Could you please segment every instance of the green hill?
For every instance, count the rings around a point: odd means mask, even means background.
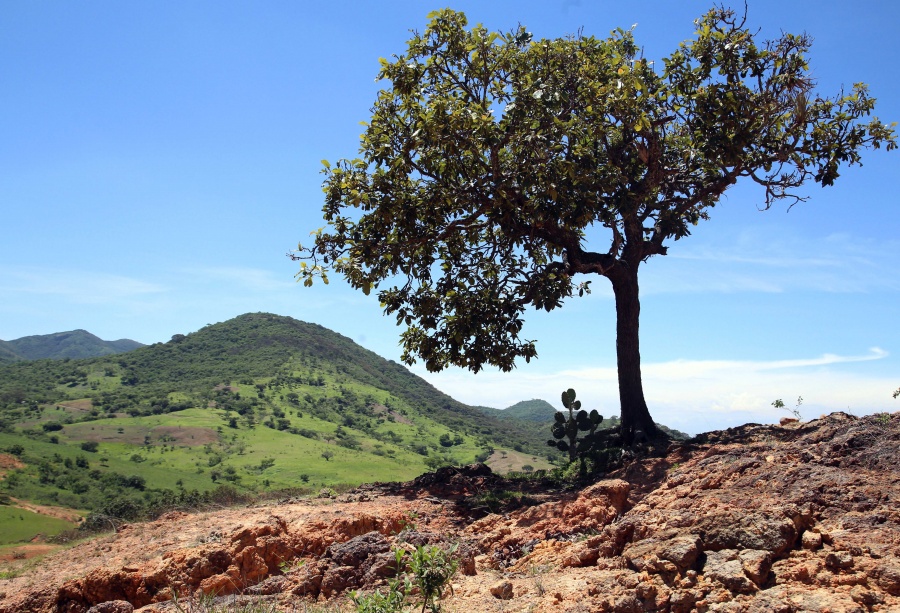
[[[13,470],[0,483],[0,494],[125,517],[174,501],[190,504],[221,484],[252,491],[298,487],[318,488],[363,482],[405,480],[439,465],[469,463],[487,458],[493,448],[524,452],[533,456],[556,457],[556,451],[547,447],[545,433],[538,434],[517,421],[492,418],[447,396],[400,365],[384,359],[331,330],[285,317],[257,312],[126,353],[82,360],[39,360],[0,365],[0,452],[16,456],[26,467]]]
[[[543,423],[550,423],[554,418],[554,414],[558,411],[549,402],[538,399],[533,399],[526,401],[521,401],[505,409],[502,413],[503,417],[509,419],[517,419],[527,421]]]
[[[554,414],[558,411],[549,402],[538,399],[521,401],[502,410],[489,407],[480,406],[475,408],[485,415],[499,419],[516,422],[534,437],[549,439],[549,427],[554,419]],[[685,440],[689,438],[687,434],[661,424],[657,424],[666,434],[676,439]],[[601,429],[618,425],[618,416],[605,418],[601,425]]]
[[[504,409],[498,409],[482,406],[474,407],[483,414],[492,417],[503,420],[512,420],[526,422],[535,422],[545,424],[552,422],[554,414],[556,410],[551,404],[546,401],[538,399],[521,401]]]
[[[57,359],[77,359],[110,355],[131,351],[143,346],[141,343],[127,339],[112,341],[105,341],[86,331],[78,329],[73,331],[29,336],[9,341],[0,341],[0,363],[22,360]]]
[[[23,359],[16,352],[14,348],[6,341],[0,340],[0,364],[16,361]]]

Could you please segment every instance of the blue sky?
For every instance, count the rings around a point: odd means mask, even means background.
[[[398,330],[374,299],[353,292],[336,280],[307,290],[293,281],[295,266],[284,254],[321,225],[320,160],[355,156],[362,126],[377,91],[378,58],[404,52],[410,29],[424,28],[427,12],[446,5],[414,1],[377,3],[232,2],[218,1],[176,3],[94,2],[7,2],[0,12],[0,339],[84,328],[106,339],[132,338],[149,344],[251,311],[268,311],[322,324],[391,359],[399,360]],[[779,397],[791,408],[799,395],[804,418],[845,409],[859,414],[900,408],[890,393],[900,385],[900,216],[896,181],[900,155],[877,150],[864,157],[864,168],[847,169],[832,189],[809,188],[809,203],[759,212],[760,192],[739,184],[694,233],[642,267],[642,350],[646,396],[657,421],[692,432],[787,416],[769,405]],[[461,401],[501,407],[536,396],[557,403],[560,390],[574,386],[587,406],[608,415],[617,413],[613,303],[604,279],[597,278],[593,295],[529,318],[524,336],[538,340],[539,359],[510,373],[416,372]],[[749,21],[766,38],[806,30],[815,40],[809,60],[820,91],[830,96],[860,80],[870,85],[882,120],[899,121],[900,4],[888,1],[808,2],[757,0],[749,3]],[[603,37],[615,27],[632,27],[648,59],[660,59],[693,34],[693,21],[711,6],[706,2],[459,1],[450,5],[492,29],[508,30],[522,23],[537,37],[558,37],[580,30]]]

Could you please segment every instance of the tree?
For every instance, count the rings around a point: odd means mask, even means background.
[[[517,358],[535,358],[535,342],[520,337],[527,308],[555,310],[569,297],[590,290],[583,274],[607,277],[615,295],[618,379],[623,439],[658,433],[643,396],[639,347],[639,266],[653,256],[666,255],[670,242],[686,237],[738,180],[759,185],[763,209],[783,201],[790,207],[806,198],[798,189],[811,182],[832,186],[842,166],[858,165],[864,148],[896,148],[894,129],[869,116],[876,103],[863,83],[829,98],[816,94],[805,56],[812,40],[788,33],[763,44],[732,11],[717,7],[696,21],[697,33],[657,66],[643,58],[631,32],[619,29],[604,40],[582,35],[537,41],[522,27],[501,35],[477,26],[468,30],[464,14],[445,9],[431,14],[425,33],[412,35],[406,54],[383,62],[378,77],[389,84],[378,96],[361,142],[359,159],[324,162],[325,227],[314,233],[314,245],[290,254],[301,262],[298,277],[307,285],[333,270],[367,295],[374,287],[386,312],[407,328],[401,337],[406,364],[421,358],[431,372],[455,365],[477,371],[487,364],[509,371]],[[587,229],[604,228],[604,246],[587,246]]]

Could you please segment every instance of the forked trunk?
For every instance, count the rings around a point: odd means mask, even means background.
[[[645,401],[642,385],[639,343],[639,325],[640,305],[636,266],[633,270],[625,268],[610,276],[615,297],[617,320],[617,338],[616,342],[619,392],[621,408],[621,432],[625,443],[629,444],[637,441],[644,437],[655,438],[660,432],[651,417]]]

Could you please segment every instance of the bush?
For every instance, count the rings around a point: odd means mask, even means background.
[[[81,443],[80,448],[84,451],[93,453],[97,452],[99,445],[97,442],[90,441]]]
[[[421,600],[421,611],[428,609],[433,612],[440,612],[440,607],[435,601],[441,598],[446,586],[458,568],[458,563],[454,556],[458,546],[455,544],[446,550],[436,546],[420,546],[411,554],[400,548],[394,548],[395,566],[399,575],[402,568],[408,568],[409,572],[405,577],[389,580],[387,593],[376,591],[368,595],[363,596],[356,592],[351,593],[351,600],[356,604],[358,613],[399,613],[405,610],[407,602],[416,594]]]

